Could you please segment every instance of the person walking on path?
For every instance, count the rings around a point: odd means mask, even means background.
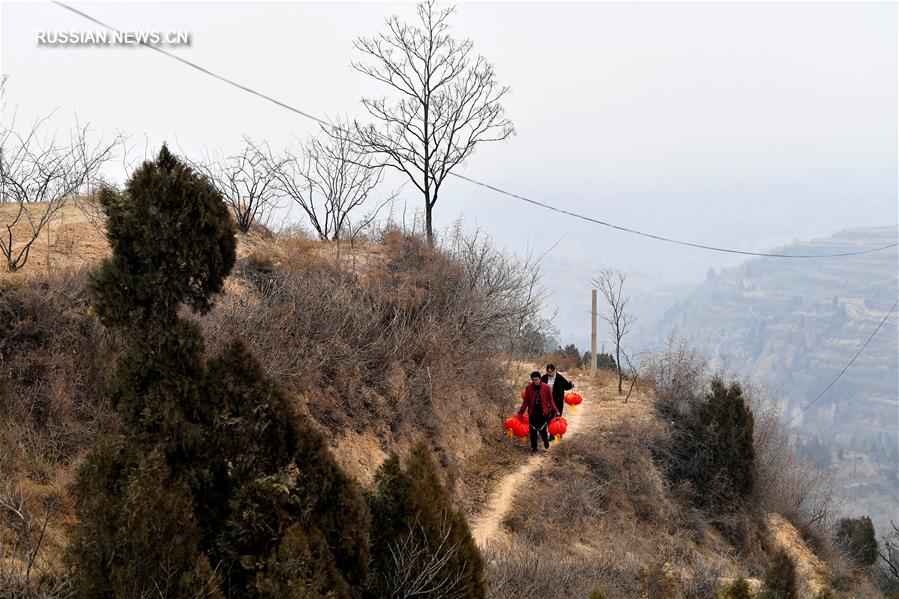
[[[541,378],[542,382],[546,383],[551,389],[554,402],[560,416],[562,415],[564,404],[564,396],[566,392],[574,388],[573,384],[557,371],[554,364],[547,364],[546,369],[546,373]],[[554,439],[554,435],[550,435],[550,441]]]
[[[537,453],[537,441],[538,433],[542,440],[545,448],[549,449],[549,441],[547,428],[551,417],[560,415],[555,404],[550,387],[545,383],[541,381],[541,375],[537,370],[531,373],[531,384],[527,385],[523,402],[518,412],[520,417],[527,409],[530,425],[530,439],[531,453]]]

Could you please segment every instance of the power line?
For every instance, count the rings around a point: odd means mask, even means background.
[[[731,249],[689,242],[652,234],[614,224],[587,216],[576,213],[506,191],[491,185],[451,172],[450,174],[468,182],[537,206],[559,213],[614,229],[657,240],[701,249],[729,253],[753,256],[784,258],[800,258],[804,259],[817,258],[826,258],[852,256],[880,251],[895,247],[899,244],[895,243],[884,246],[851,252],[813,255],[800,255],[758,252]]]
[[[270,102],[276,105],[326,126],[333,127],[330,123],[311,114],[303,111],[269,96],[209,70],[197,64],[151,44],[139,39],[139,44],[166,56],[225,83]],[[49,0],[53,3],[105,28],[118,33],[123,33],[119,29],[105,23],[75,8],[57,0]]]
[[[450,171],[448,174],[462,180],[512,198],[558,213],[616,230],[664,242],[711,251],[749,256],[796,259],[836,258],[866,254],[881,251],[899,246],[899,243],[850,252],[810,255],[799,255],[739,250],[690,242],[653,234],[622,226],[553,206]],[[139,44],[177,61],[211,77],[327,127],[339,130],[334,124],[226,77],[144,41],[140,40]],[[121,33],[120,30],[58,0],[49,1],[109,30]]]
[[[882,320],[874,331],[860,348],[849,362],[835,378],[814,399],[807,404],[796,414],[785,423],[785,426],[789,424],[821,398],[841,377],[852,365],[859,356],[882,327],[887,320],[893,313],[899,303],[898,298],[889,311]]]

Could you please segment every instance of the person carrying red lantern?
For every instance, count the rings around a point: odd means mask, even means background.
[[[541,378],[542,381],[550,386],[555,404],[559,414],[561,417],[564,407],[564,396],[566,392],[574,388],[573,384],[557,371],[554,364],[551,363],[546,365],[546,373]],[[555,437],[551,433],[550,438],[551,442]]]
[[[517,414],[521,415],[528,412],[530,424],[530,444],[532,453],[537,452],[537,441],[538,433],[542,440],[545,448],[549,448],[549,441],[547,427],[552,415],[559,416],[559,411],[554,402],[551,388],[541,381],[541,374],[535,370],[531,375],[531,383],[525,388],[524,399]]]

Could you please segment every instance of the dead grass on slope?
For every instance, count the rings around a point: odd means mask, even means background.
[[[488,548],[488,572],[494,597],[513,597],[547,595],[584,597],[597,590],[607,597],[688,597],[711,596],[721,576],[734,575],[748,566],[744,556],[737,569],[735,551],[697,511],[680,503],[653,459],[652,451],[666,431],[653,412],[651,390],[640,386],[626,405],[617,394],[613,375],[602,373],[591,391],[599,413],[596,426],[554,446],[547,464],[534,476],[529,486],[515,498],[514,509],[503,521],[511,543]],[[753,569],[760,574],[762,570],[760,563]]]

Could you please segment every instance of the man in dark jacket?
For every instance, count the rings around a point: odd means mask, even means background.
[[[553,364],[547,364],[546,369],[546,373],[541,378],[542,382],[547,384],[551,388],[554,402],[560,416],[562,415],[564,404],[564,396],[567,391],[573,389],[574,385],[558,372]],[[554,435],[550,435],[550,440],[554,440]]]
[[[549,386],[542,382],[538,371],[534,371],[531,375],[531,383],[526,387],[524,399],[518,413],[520,417],[527,410],[529,416],[531,453],[537,453],[537,439],[538,433],[542,440],[545,448],[549,448],[549,441],[547,429],[549,422],[553,416],[558,416],[559,412],[552,397],[552,392]]]

